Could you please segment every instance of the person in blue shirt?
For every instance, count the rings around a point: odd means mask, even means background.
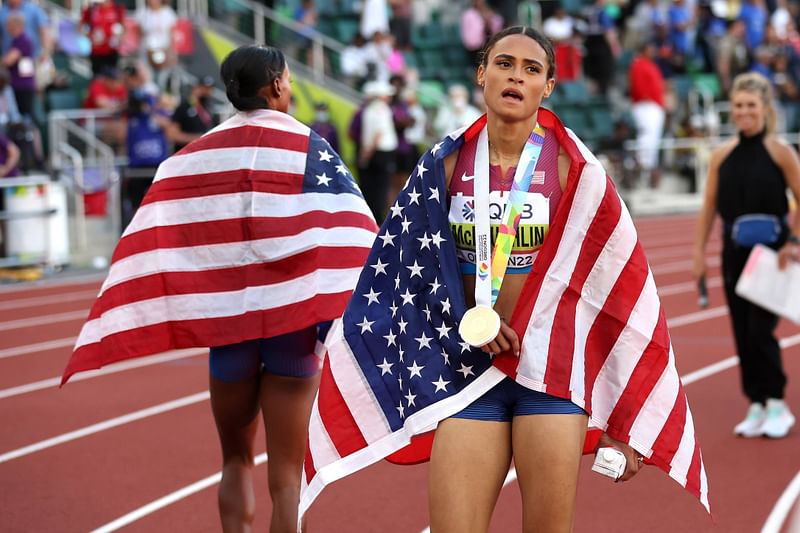
[[[746,27],[745,34],[745,39],[749,50],[754,50],[763,43],[764,39],[765,30],[767,23],[767,11],[763,0],[747,0],[742,4],[739,16],[739,20],[743,21]]]
[[[29,36],[33,43],[34,58],[48,57],[52,48],[52,41],[49,29],[49,19],[44,10],[38,5],[28,0],[7,0],[0,8],[0,28],[6,29],[8,17],[14,12],[20,12],[24,19],[24,32]],[[2,51],[5,55],[11,47],[12,36],[3,30],[2,35]]]

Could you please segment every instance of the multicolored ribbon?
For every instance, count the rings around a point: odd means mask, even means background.
[[[491,300],[493,305],[497,300],[509,260],[532,177],[542,150],[546,133],[544,129],[537,123],[527,140],[518,164],[516,170],[510,193],[504,211],[504,216],[497,235],[492,256],[491,269],[491,287],[492,291]]]

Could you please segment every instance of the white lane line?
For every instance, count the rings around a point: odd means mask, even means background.
[[[686,258],[687,254],[686,245],[680,245],[682,246],[667,247],[656,249],[651,252],[648,248],[644,248],[645,254],[649,262],[656,260],[679,257]],[[721,252],[721,247],[710,243],[709,244],[706,249],[706,256],[709,257],[718,256]]]
[[[208,349],[191,349],[169,352],[162,354],[134,359],[110,365],[101,369],[79,373],[71,377],[69,383],[81,381],[156,364],[207,354]],[[58,376],[23,385],[0,390],[0,399],[11,397],[39,390],[58,387],[62,378]]]
[[[93,290],[77,291],[73,292],[28,298],[11,300],[0,302],[0,311],[22,309],[20,308],[39,306],[68,302],[93,299],[97,297],[100,288]]]
[[[69,338],[64,338],[26,345],[18,346],[0,350],[0,359],[9,358],[32,353],[38,353],[43,351],[75,346],[73,345],[78,337],[67,337]]]
[[[0,455],[0,464],[40,451],[52,447],[57,446],[90,435],[126,424],[210,399],[209,391],[205,391],[129,413],[125,415],[110,419],[73,431],[4,453]]]
[[[762,529],[760,533],[779,533],[791,510],[794,503],[800,495],[800,471],[797,474],[784,491],[776,503]],[[788,533],[796,533],[796,529]]]
[[[501,490],[513,482],[517,479],[517,475],[515,467],[511,467],[503,483]],[[428,528],[423,529],[420,533],[430,533],[430,527],[426,527]]]
[[[659,286],[657,290],[660,297],[669,296],[690,292],[697,291],[697,283],[693,281],[685,282]],[[713,277],[707,279],[707,288],[713,288],[722,286],[722,277]]]
[[[46,289],[67,286],[74,286],[85,285],[95,283],[99,284],[107,277],[107,270],[101,272],[78,276],[73,276],[55,279],[48,279],[22,283],[13,285],[0,285],[0,294],[9,294],[13,293],[34,291],[38,289]]]
[[[107,533],[115,531],[140,519],[141,518],[170,505],[204,489],[214,485],[221,481],[221,472],[216,473],[158,499],[143,506],[92,531],[91,533]],[[260,465],[267,461],[267,454],[263,453],[255,457],[255,466]]]
[[[734,355],[718,362],[689,373],[681,377],[681,380],[685,386],[730,368],[737,366],[738,362],[738,356]],[[785,349],[800,344],[800,333],[792,336],[779,340],[780,347]]]
[[[675,317],[667,320],[668,326],[671,329],[695,323],[728,315],[728,310],[727,306],[718,306],[720,307],[711,308]]]
[[[687,271],[691,271],[693,267],[693,260],[683,260],[681,261],[676,261],[659,265],[655,265],[651,267],[655,275],[663,275]],[[721,262],[720,255],[707,257],[706,262],[707,267],[711,268],[720,266]]]
[[[21,319],[0,322],[0,331],[5,331],[36,326],[47,325],[58,322],[63,322],[75,320],[85,320],[89,314],[89,309],[82,309],[82,310],[66,312]]]

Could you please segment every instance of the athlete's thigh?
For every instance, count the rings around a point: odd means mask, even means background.
[[[457,418],[449,418],[439,423],[434,442],[431,460],[429,501],[432,533],[482,533],[487,530],[492,511],[509,468],[511,455],[511,424],[507,422],[486,421]]]
[[[523,527],[525,532],[550,533],[571,531],[573,521],[579,468],[587,425],[587,416],[578,414],[539,414],[514,417],[512,424],[512,437],[514,461],[523,501]]]

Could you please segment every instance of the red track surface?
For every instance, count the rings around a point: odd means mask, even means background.
[[[60,376],[71,350],[63,346],[14,355],[15,348],[77,336],[83,318],[47,322],[54,315],[87,310],[100,281],[81,280],[71,284],[37,284],[0,290],[0,453],[0,531],[89,531],[220,471],[220,452],[207,400],[201,400],[9,459],[4,454],[84,427],[207,390],[206,356],[197,355],[72,382],[60,390],[46,383],[35,390],[14,392],[12,388]],[[776,441],[736,439],[730,431],[748,407],[740,391],[738,369],[728,368],[686,386],[709,477],[714,520],[710,519],[698,502],[659,470],[647,468],[630,483],[616,484],[589,471],[590,459],[586,458],[580,482],[575,532],[695,532],[759,532],[779,497],[800,470],[800,430],[795,428],[788,438]],[[427,527],[427,465],[400,467],[383,462],[327,487],[308,515],[310,532],[419,532]],[[669,320],[699,312],[689,270],[694,218],[684,216],[640,219],[637,223],[659,287]],[[686,324],[670,328],[681,376],[734,355],[727,315],[719,311],[715,316],[680,319]],[[130,531],[219,531],[213,482],[205,488],[141,517],[124,528]],[[492,523],[492,532],[520,531],[521,510],[517,483],[513,481],[503,490]],[[777,331],[792,344],[783,351],[789,377],[800,376],[800,328],[784,322]],[[270,510],[265,467],[258,467],[258,530],[265,531]],[[716,267],[711,269],[711,309],[724,305]],[[800,414],[800,389],[791,378],[786,401]],[[719,242],[710,243],[709,257],[716,260]],[[8,322],[39,318],[38,325]],[[258,437],[263,452],[263,434]]]

